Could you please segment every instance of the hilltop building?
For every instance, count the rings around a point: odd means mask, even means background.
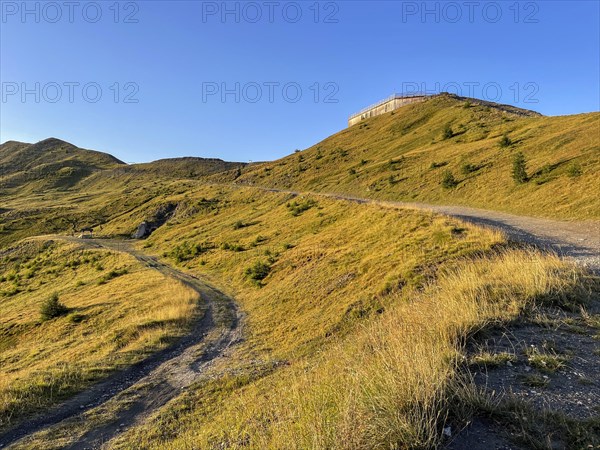
[[[422,93],[412,93],[408,94],[395,94],[350,116],[348,123],[349,127],[359,122],[368,118],[384,114],[409,104],[424,101],[429,95]]]

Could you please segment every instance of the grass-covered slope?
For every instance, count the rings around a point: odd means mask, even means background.
[[[127,448],[134,444],[143,448],[431,448],[441,442],[441,427],[451,400],[452,386],[464,336],[490,322],[512,319],[534,302],[578,302],[582,274],[555,258],[520,250],[497,251],[506,243],[500,234],[426,212],[313,197],[261,192],[252,189],[215,187],[195,189],[163,200],[198,206],[191,214],[173,218],[143,244],[146,250],[200,275],[233,294],[246,314],[245,338],[235,353],[192,389],[158,413],[146,424],[128,431],[110,447]],[[137,213],[118,219],[126,225]]]
[[[441,428],[456,396],[454,383],[464,337],[489,322],[510,320],[535,302],[582,302],[583,274],[553,257],[508,248],[501,234],[429,212],[305,195],[297,196],[242,187],[205,186],[187,181],[156,186],[164,190],[105,221],[99,235],[110,236],[130,233],[144,217],[166,205],[176,205],[173,215],[139,247],[171,264],[204,278],[234,297],[244,314],[242,341],[189,390],[153,414],[149,421],[120,435],[109,447],[124,448],[337,448],[408,448],[430,448],[442,442]],[[8,273],[2,287],[7,293],[1,307],[6,307],[11,321],[24,320],[34,331],[73,339],[86,323],[97,325],[89,341],[101,347],[89,360],[92,371],[101,355],[120,353],[122,336],[136,338],[139,323],[130,324],[129,307],[155,309],[136,294],[154,286],[151,277],[133,270],[102,285],[90,254],[69,253],[56,254],[57,268],[50,255],[16,261],[19,283],[14,283],[16,274]],[[59,425],[34,436],[17,448],[63,448],[94,426],[84,421]],[[39,302],[56,289],[50,271],[56,270],[67,285],[60,288],[61,299],[78,314],[90,315],[82,323],[71,323],[68,315],[50,322],[38,323]],[[17,334],[18,351],[31,351],[32,357],[16,357],[7,349],[11,365],[25,376],[24,389],[35,393],[39,382],[31,368],[44,369],[27,334]],[[64,352],[40,338],[45,362],[57,361],[60,368],[72,355],[71,350]],[[29,398],[11,388],[21,386],[11,379],[7,388],[7,403]],[[110,300],[121,319],[111,323],[105,304]],[[76,377],[64,379],[63,391],[82,386]],[[134,332],[118,332],[132,325]],[[107,286],[114,297],[104,297]],[[72,258],[82,259],[73,268]],[[18,325],[6,333],[18,332]]]
[[[578,292],[579,275],[555,259],[520,251],[499,256],[464,262],[442,272],[437,283],[425,287],[423,291],[393,292],[386,298],[390,305],[370,320],[356,321],[344,337],[334,336],[307,357],[272,362],[236,356],[231,362],[240,365],[219,375],[212,375],[156,414],[146,423],[118,437],[108,448],[127,449],[134,445],[147,449],[232,448],[267,449],[380,449],[417,449],[440,448],[445,441],[442,431],[451,407],[469,409],[477,401],[492,404],[495,400],[474,395],[459,382],[458,367],[462,359],[460,342],[469,334],[487,324],[510,321],[526,308],[543,299],[554,300]],[[559,414],[546,425],[547,433],[557,433],[566,448],[574,448],[573,435]],[[314,320],[304,322],[304,331],[311,332],[319,322]],[[526,436],[517,424],[514,439],[522,439]],[[278,303],[275,310],[286,315],[286,305]],[[543,438],[533,444],[544,448]],[[590,437],[595,430],[589,426]]]
[[[277,161],[248,168],[236,182],[287,189],[342,193],[380,199],[463,205],[500,210],[521,214],[568,219],[600,219],[600,189],[597,178],[600,168],[600,113],[546,117],[442,94],[424,102],[406,106],[390,113],[363,121],[330,137],[308,149]],[[516,183],[512,176],[513,162],[518,151],[524,154],[528,179],[525,183]],[[454,183],[442,183],[449,172],[454,176]],[[223,175],[215,179],[226,181],[228,177]],[[502,142],[505,135],[509,140]]]
[[[184,334],[196,311],[198,296],[193,290],[143,265],[131,256],[103,249],[86,249],[80,245],[54,240],[35,239],[21,242],[0,253],[0,397],[0,430],[21,419],[26,414],[40,411],[105,377],[111,372],[143,359],[154,351],[164,348],[175,338]],[[42,307],[55,294],[67,310],[53,309],[56,317],[42,315]]]
[[[148,175],[158,176],[164,178],[187,179],[197,179],[209,175],[230,170],[242,169],[247,163],[227,162],[220,159],[192,157],[182,157],[157,160],[149,163],[133,164],[123,168],[119,172],[127,174]]]
[[[334,135],[308,149],[277,161],[250,165],[198,158],[167,159],[145,164],[126,165],[107,154],[80,149],[52,138],[34,145],[8,141],[0,147],[0,245],[28,236],[91,227],[97,228],[153,199],[188,190],[205,182],[249,184],[289,190],[329,192],[379,199],[473,206],[522,214],[574,220],[600,218],[600,188],[596,179],[600,166],[600,113],[558,117],[545,117],[523,110],[440,94],[422,103],[406,106],[388,114],[367,120]],[[525,156],[527,180],[517,184],[512,175],[514,161],[519,152]],[[138,223],[148,218],[140,215]],[[133,232],[129,226],[124,234]]]
[[[68,143],[51,138],[32,145],[10,141],[0,145],[0,247],[17,241],[25,237],[60,232],[76,232],[86,227],[101,228],[103,224],[146,203],[152,199],[176,192],[183,192],[190,184],[199,183],[208,176],[225,171],[241,171],[245,164],[225,162],[218,159],[194,158],[181,158],[161,160],[149,163],[127,165],[107,154],[78,148]],[[150,219],[153,213],[149,211],[150,217],[140,217],[139,222]]]
[[[491,322],[510,321],[532,305],[541,303],[578,305],[586,299],[584,274],[554,257],[508,246],[501,233],[424,211],[233,186],[203,184],[207,181],[246,183],[289,190],[335,192],[375,198],[461,204],[563,218],[598,218],[597,182],[599,114],[549,118],[442,95],[353,126],[306,150],[275,162],[246,167],[210,160],[170,160],[129,167],[110,160],[95,161],[96,170],[73,183],[57,185],[50,175],[17,183],[31,160],[34,167],[67,163],[70,149],[61,145],[48,161],[25,144],[6,143],[1,160],[14,171],[2,177],[15,185],[0,194],[0,315],[0,426],[80,390],[115,368],[140,359],[186,329],[195,297],[191,292],[121,254],[36,239],[16,242],[26,236],[55,232],[67,233],[91,225],[100,237],[130,236],[140,222],[170,211],[163,224],[139,247],[184,271],[203,277],[235,298],[243,312],[243,338],[191,388],[151,416],[146,423],[133,427],[106,446],[121,448],[431,448],[443,442],[442,431],[451,405],[464,401],[456,387],[464,337]],[[83,419],[75,428],[63,424],[32,437],[22,448],[63,448],[93,426]],[[40,320],[40,306],[56,291],[69,312],[50,320]],[[517,185],[511,177],[513,158],[520,151],[526,156],[528,181]],[[454,174],[455,185],[441,185],[445,170]]]
[[[112,156],[105,153],[79,148],[69,143],[54,138],[50,138],[34,144],[28,144],[12,141],[5,142],[0,147],[0,189],[3,195],[17,188],[21,193],[53,189],[66,189],[71,188],[87,177],[96,172],[125,164]]]
[[[200,206],[193,213],[176,217],[154,233],[145,243],[146,250],[164,255],[174,263],[197,270],[209,276],[214,283],[230,290],[249,314],[250,343],[265,356],[287,358],[293,352],[311,352],[330,335],[344,330],[346,323],[358,317],[365,317],[384,307],[388,294],[405,286],[419,286],[434,275],[436,266],[444,262],[488,249],[502,240],[498,233],[478,229],[447,218],[410,210],[396,210],[311,197],[296,197],[286,194],[267,194],[251,189],[204,188],[187,195],[186,204]]]
[[[135,180],[135,177],[127,178],[114,178],[104,177],[99,181],[88,185],[85,180],[77,189],[59,190],[43,190],[39,192],[26,192],[18,191],[1,196],[2,202],[0,209],[0,247],[8,245],[26,237],[61,232],[75,233],[85,227],[92,227],[96,230],[100,229],[104,223],[153,199],[173,190],[166,181]]]

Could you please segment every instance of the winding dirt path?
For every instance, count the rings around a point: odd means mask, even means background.
[[[195,277],[179,271],[133,248],[126,241],[98,240],[84,240],[62,236],[52,236],[48,238],[65,240],[93,248],[104,248],[130,254],[145,265],[167,276],[178,280],[197,292],[202,300],[203,316],[194,324],[190,333],[175,344],[124,370],[117,373],[52,409],[48,413],[20,423],[14,428],[0,435],[0,447],[4,448],[27,438],[37,432],[64,422],[66,428],[83,420],[86,413],[95,409],[110,409],[111,414],[104,420],[79,436],[65,448],[74,449],[97,448],[132,425],[139,423],[152,412],[165,404],[194,382],[219,358],[233,345],[242,339],[240,322],[242,318],[233,300]]]

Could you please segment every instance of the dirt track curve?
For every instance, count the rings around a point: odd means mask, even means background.
[[[97,448],[127,428],[141,421],[150,413],[165,404],[194,382],[220,357],[234,344],[241,340],[241,316],[233,300],[193,276],[176,270],[134,249],[126,241],[94,240],[83,240],[62,236],[50,236],[51,239],[61,239],[80,244],[90,248],[105,248],[130,254],[147,266],[180,281],[200,294],[203,315],[197,320],[189,334],[181,339],[174,345],[122,371],[118,372],[42,415],[20,423],[0,436],[0,447],[5,448],[37,432],[63,422],[82,420],[85,413],[98,407],[102,408],[114,401],[118,410],[109,420],[105,420],[91,430],[78,437],[77,441],[64,448],[75,449]]]

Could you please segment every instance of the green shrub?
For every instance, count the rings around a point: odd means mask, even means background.
[[[215,247],[211,244],[206,242],[202,243],[191,243],[186,241],[179,245],[173,248],[169,254],[175,260],[180,263],[194,258],[208,251]]]
[[[448,124],[444,127],[443,132],[443,138],[445,139],[449,139],[453,137],[454,136],[454,132],[451,127],[450,124]]]
[[[431,169],[439,168],[447,165],[449,163],[447,162],[432,162],[430,166]]]
[[[267,241],[268,241],[269,238],[265,236],[261,235],[258,235],[251,244],[252,247],[255,247]]]
[[[123,268],[125,269],[114,269],[108,272],[108,273],[106,276],[107,279],[111,279],[124,275],[128,273],[127,269]]]
[[[289,203],[288,202],[286,206],[293,216],[299,216],[304,212],[316,206],[317,202],[311,199],[308,199],[301,202],[295,201]]]
[[[128,270],[124,268],[125,269],[114,269],[110,271],[105,275],[98,281],[98,285],[100,285],[104,284],[113,279],[126,274],[128,273]]]
[[[526,169],[526,162],[525,157],[522,152],[519,152],[514,156],[513,161],[512,176],[516,183],[524,183],[528,181],[528,177]]]
[[[199,211],[204,212],[209,212],[218,209],[220,201],[219,199],[207,199],[203,197],[196,204]]]
[[[509,136],[506,134],[504,134],[500,140],[499,142],[499,146],[502,148],[505,148],[511,146],[513,143]]]
[[[68,312],[68,308],[63,304],[59,300],[59,295],[55,292],[45,301],[41,304],[40,312],[41,320],[44,321],[50,320],[64,315]]]
[[[574,178],[579,176],[582,174],[582,170],[580,165],[576,163],[572,163],[568,168],[567,171],[568,176]]]
[[[78,323],[82,322],[85,318],[85,315],[77,313],[73,313],[67,316],[68,321],[72,323]]]
[[[447,189],[451,189],[457,186],[458,182],[455,178],[453,174],[450,170],[446,170],[443,175],[442,182],[442,186]]]
[[[238,244],[231,244],[226,242],[222,244],[221,248],[224,250],[232,251],[236,252],[240,252],[245,251],[245,249],[242,245]]]
[[[471,173],[475,172],[479,169],[477,166],[470,163],[465,163],[461,166],[461,170],[462,174],[467,175]]]
[[[268,276],[271,271],[272,267],[267,263],[261,261],[257,261],[254,265],[246,269],[245,274],[249,279],[256,282],[260,282]]]

